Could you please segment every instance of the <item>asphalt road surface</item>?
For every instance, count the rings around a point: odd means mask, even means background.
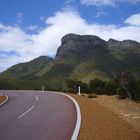
[[[71,138],[77,121],[76,108],[74,104],[69,98],[62,95],[51,92],[31,91],[0,91],[0,93],[5,94],[9,96],[9,99],[7,103],[2,106],[0,106],[0,140],[70,140]]]

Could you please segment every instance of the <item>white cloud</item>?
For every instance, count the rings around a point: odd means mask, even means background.
[[[38,26],[36,25],[31,25],[26,28],[28,31],[33,31],[38,29]]]
[[[140,2],[140,0],[80,0],[82,4],[89,5],[101,6],[106,5],[110,6],[114,6],[118,3],[128,3],[135,4]]]
[[[41,55],[45,55],[54,56],[56,53],[58,47],[60,46],[61,42],[61,38],[66,34],[70,33],[85,34],[96,35],[106,40],[108,40],[110,37],[116,39],[120,40],[127,39],[132,39],[140,42],[140,37],[139,39],[140,33],[140,27],[131,25],[123,27],[118,27],[114,25],[102,25],[93,23],[89,24],[86,20],[81,17],[77,11],[71,9],[67,10],[66,9],[58,12],[54,15],[50,17],[49,17],[45,20],[46,22],[46,27],[40,30],[38,33],[34,34],[29,34],[27,33],[17,26],[8,26],[0,24],[0,61],[1,59],[0,66],[0,70],[3,70],[16,63],[27,61]],[[7,55],[5,53],[5,56],[1,55],[1,52],[7,52],[10,54],[10,52],[16,52],[12,55]]]
[[[65,3],[68,4],[69,4],[76,1],[77,0],[66,0]]]
[[[44,22],[46,18],[44,16],[40,16],[40,20]]]
[[[87,5],[97,5],[95,6],[108,5],[113,6],[115,4],[114,0],[81,0],[81,3]]]
[[[100,11],[98,12],[97,13],[95,17],[97,18],[105,15],[108,13],[102,11]]]
[[[19,11],[16,15],[16,20],[20,25],[22,23],[24,14],[20,12]]]
[[[125,20],[125,23],[130,25],[139,26],[140,26],[140,13],[139,13],[132,15]]]

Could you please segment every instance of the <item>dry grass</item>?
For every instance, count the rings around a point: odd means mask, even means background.
[[[78,140],[140,140],[140,133],[138,132],[130,125],[125,121],[111,111],[107,109],[98,103],[94,101],[92,100],[94,99],[90,99],[83,97],[71,94],[70,95],[76,99],[80,106],[82,118],[82,122],[80,131],[79,135]]]
[[[116,98],[115,96],[111,96],[101,95],[102,96],[98,96],[98,98],[94,99],[92,99],[102,105],[111,110],[117,114],[123,119],[125,120],[133,126],[136,130],[140,132],[140,103],[138,102],[132,101],[128,99],[121,100]]]
[[[6,96],[2,95],[0,95],[0,105],[2,103],[6,100]]]

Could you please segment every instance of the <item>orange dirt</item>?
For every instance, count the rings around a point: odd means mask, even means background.
[[[0,105],[2,103],[6,100],[6,96],[0,95]]]
[[[98,98],[96,98],[92,99],[102,105],[111,110],[116,114],[118,114],[121,118],[125,120],[133,126],[136,130],[140,132],[140,102],[133,101],[129,99],[125,99],[121,100],[117,98],[116,97],[116,96],[99,95]]]
[[[140,140],[140,133],[138,132],[130,125],[125,121],[119,117],[120,116],[107,109],[98,103],[90,99],[72,94],[70,94],[71,96],[75,98],[75,100],[79,103],[81,111],[82,118],[82,122],[80,131],[79,135],[78,140]]]

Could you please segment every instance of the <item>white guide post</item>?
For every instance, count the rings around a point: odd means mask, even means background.
[[[44,85],[42,85],[42,91],[44,91]]]
[[[80,85],[78,88],[78,94],[79,96],[81,91],[80,90]]]

